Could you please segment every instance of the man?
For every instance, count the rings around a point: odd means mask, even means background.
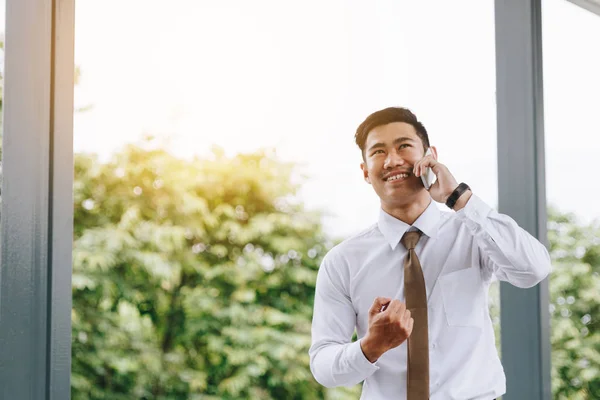
[[[355,138],[364,158],[361,167],[365,181],[371,185],[380,199],[381,208],[378,222],[368,229],[346,240],[332,249],[324,258],[317,277],[310,355],[311,371],[318,382],[327,387],[354,385],[364,381],[361,399],[370,400],[390,399],[437,400],[495,399],[505,393],[505,375],[496,350],[494,334],[487,303],[488,289],[493,277],[521,288],[532,287],[548,276],[551,267],[549,255],[545,247],[508,217],[495,211],[474,194],[466,184],[459,184],[446,166],[437,161],[437,150],[431,146],[431,155],[423,156],[430,147],[427,131],[412,112],[403,108],[389,108],[373,113],[358,127]],[[421,176],[430,167],[437,179],[428,191],[424,187]],[[441,212],[432,200],[445,204],[455,211]],[[358,341],[350,342],[356,328]]]

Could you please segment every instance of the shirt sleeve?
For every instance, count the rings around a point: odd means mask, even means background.
[[[490,278],[493,274],[497,279],[508,282],[519,288],[528,288],[537,284],[548,276],[551,270],[551,263],[549,254],[545,246],[521,227],[509,216],[496,212],[478,197],[473,194],[464,208],[457,212],[457,216],[468,228],[474,237],[480,250],[482,263]]]
[[[311,346],[309,350],[311,372],[317,381],[325,387],[350,386],[360,383],[380,368],[366,359],[360,345],[360,341],[351,342],[356,324],[356,314],[349,296],[344,288],[342,275],[336,268],[341,266],[334,261],[337,257],[328,254],[321,265],[317,278],[312,327],[312,335]]]

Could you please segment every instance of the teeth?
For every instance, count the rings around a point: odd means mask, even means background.
[[[396,180],[402,178],[407,178],[408,176],[408,174],[397,174],[399,175],[395,175],[388,178],[387,181],[391,181]]]

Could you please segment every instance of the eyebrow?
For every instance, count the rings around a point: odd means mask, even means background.
[[[393,142],[394,145],[397,145],[403,142],[409,141],[412,142],[416,141],[412,138],[408,137],[398,137],[400,138],[396,138]],[[386,146],[384,143],[380,142],[374,144],[369,148],[367,152],[369,153],[373,150],[377,148],[382,148]]]

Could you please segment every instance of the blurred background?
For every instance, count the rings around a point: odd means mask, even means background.
[[[361,387],[326,389],[314,382],[307,363],[315,279],[321,258],[333,245],[376,221],[379,205],[374,191],[360,178],[360,153],[353,136],[357,125],[371,112],[389,106],[408,106],[425,124],[444,164],[491,206],[497,206],[494,4],[493,0],[437,1],[237,1],[77,0],[76,7],[75,147],[72,398],[82,399],[358,399]],[[544,93],[549,243],[554,267],[550,280],[551,301],[552,387],[555,399],[600,399],[600,276],[600,192],[594,180],[595,157],[600,147],[599,97],[600,72],[600,17],[565,0],[544,0],[543,7]],[[490,289],[490,307],[500,342],[498,286]]]

